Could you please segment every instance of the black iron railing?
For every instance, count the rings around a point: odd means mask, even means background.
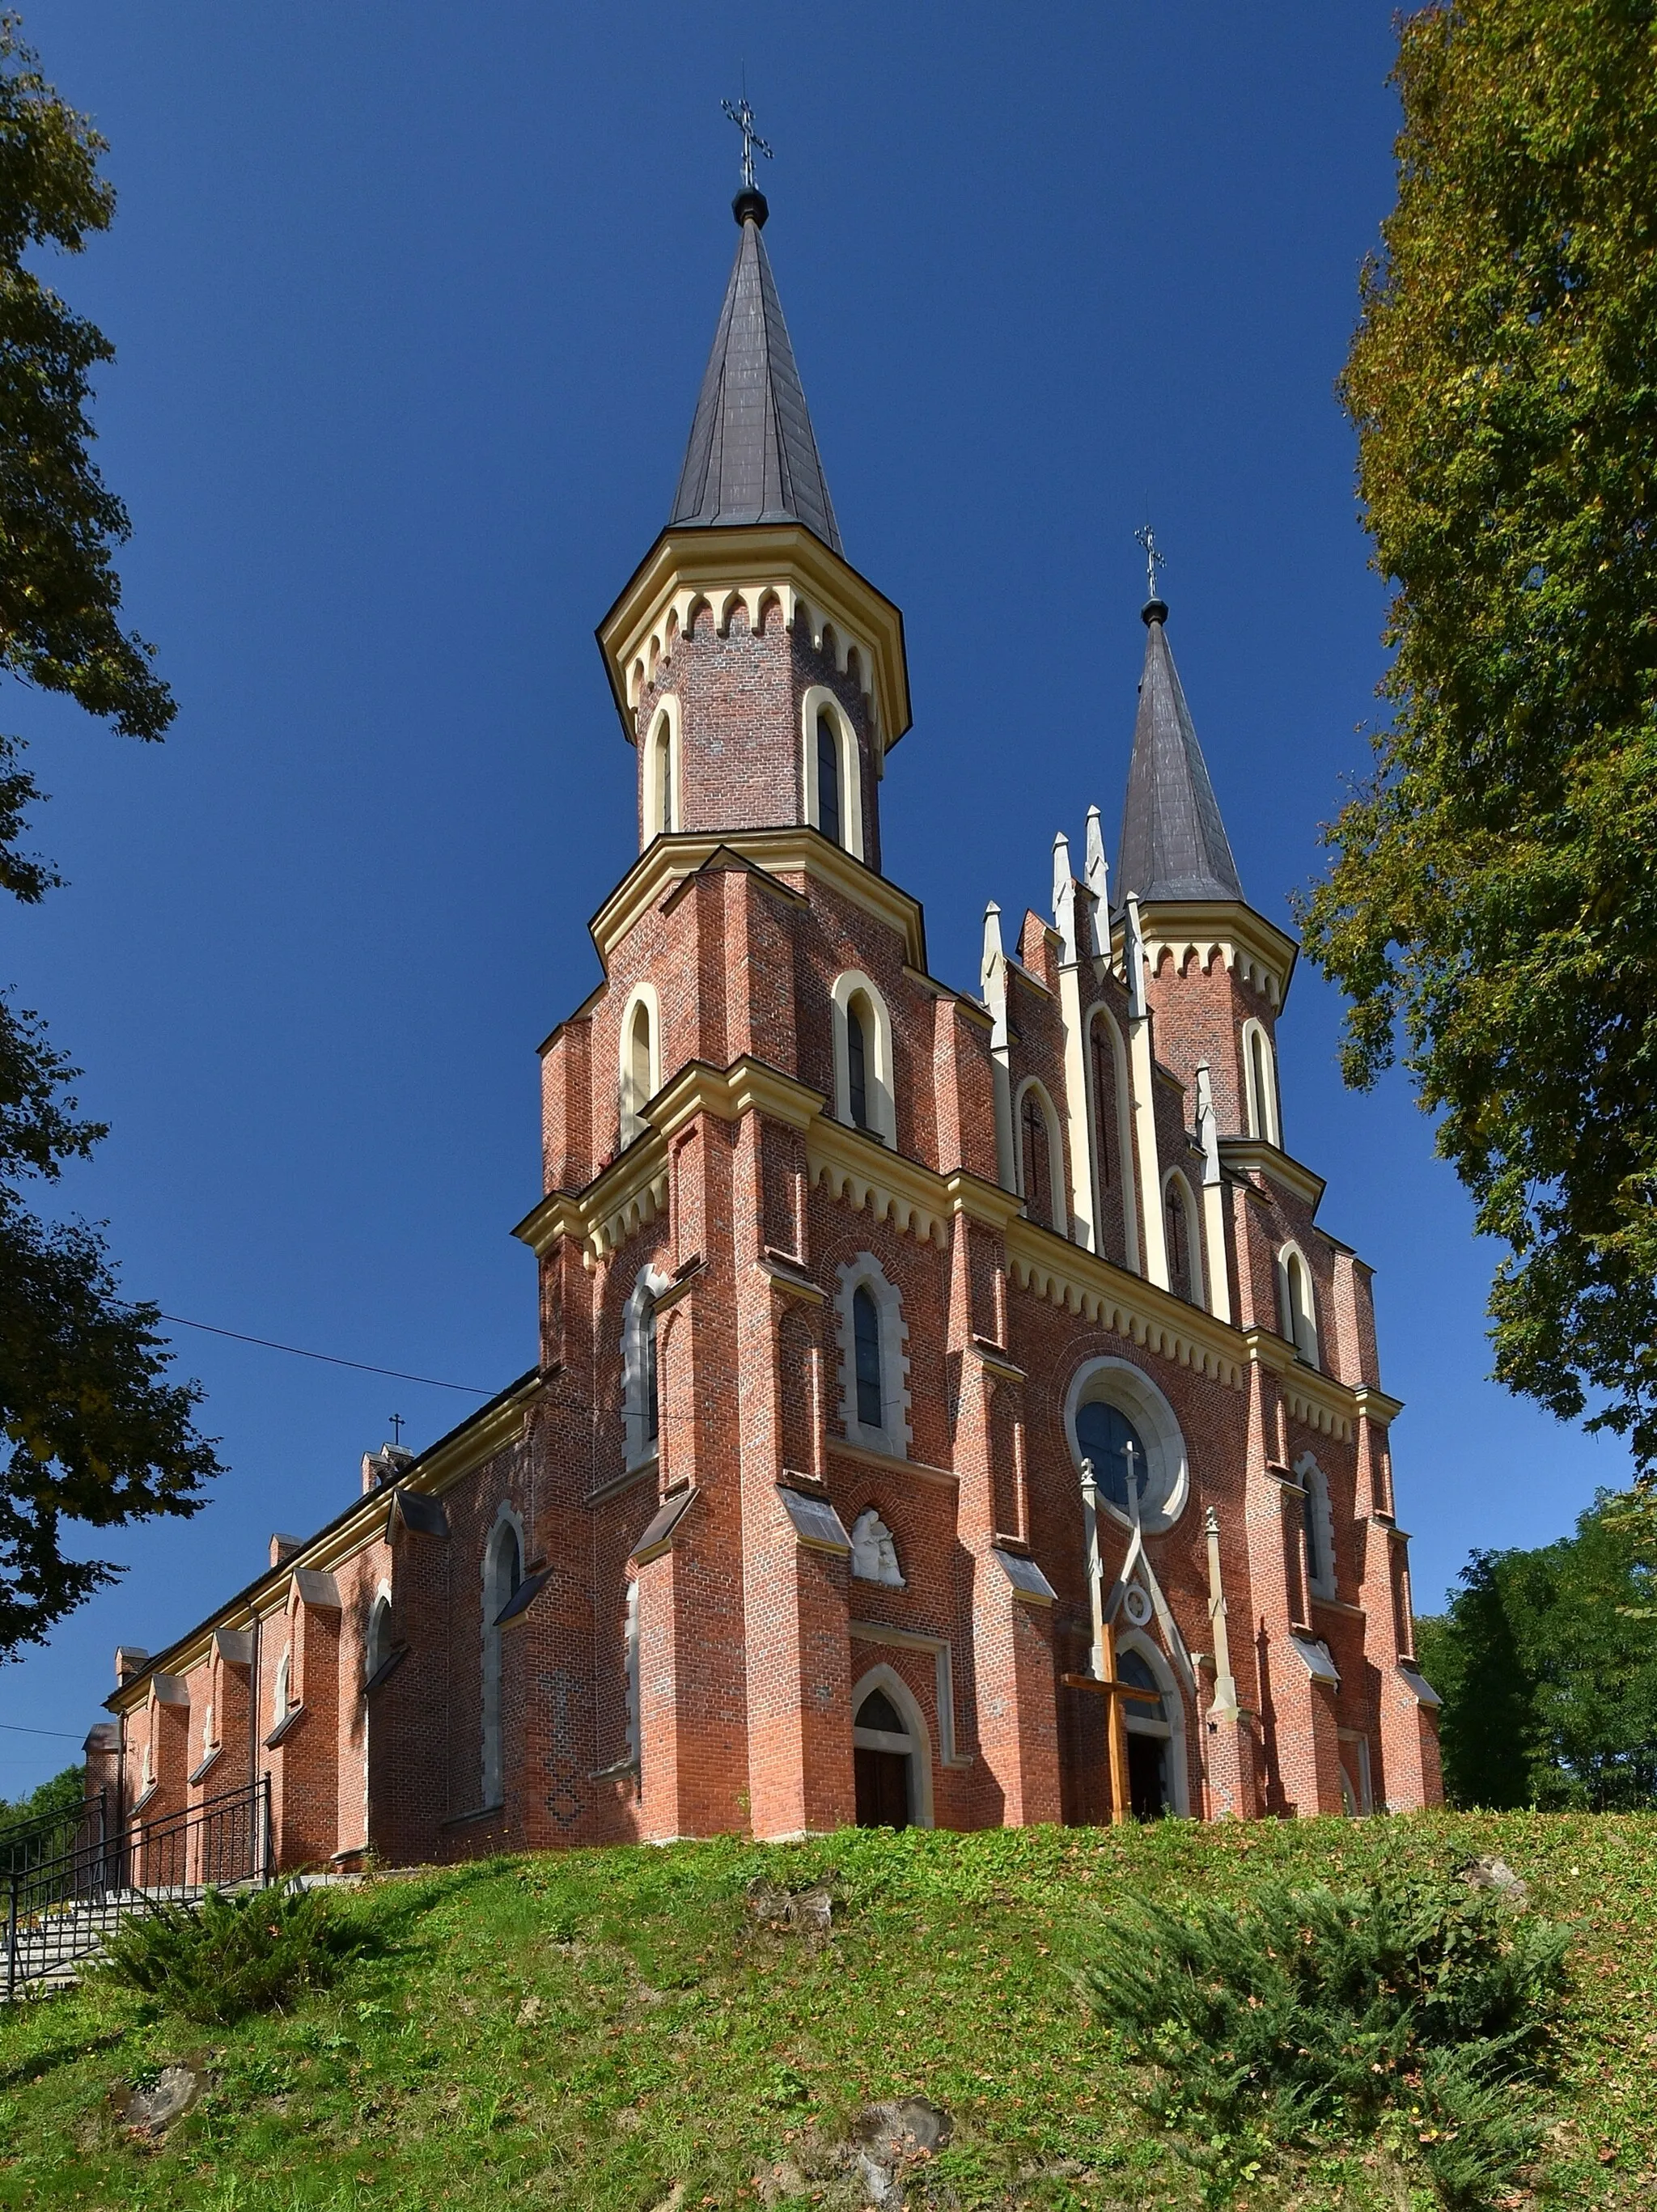
[[[93,1852],[104,1843],[107,1830],[107,1792],[103,1790],[78,1803],[9,1825],[0,1832],[0,1873],[9,1875],[28,1871],[42,1863],[78,1851]]]
[[[174,1814],[146,1821],[141,1803],[119,1831],[108,1832],[103,1804],[92,1800],[66,1846],[52,1851],[18,1843],[15,1830],[0,1845],[0,1881],[4,1883],[4,1996],[9,1999],[36,1985],[64,1978],[76,1964],[97,1953],[105,1937],[123,1918],[165,1901],[193,1904],[204,1888],[268,1883],[271,1877],[270,1779],[267,1774],[254,1783]]]

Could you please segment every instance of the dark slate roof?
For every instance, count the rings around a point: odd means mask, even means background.
[[[1144,610],[1148,632],[1119,856],[1116,888],[1120,896],[1133,891],[1143,901],[1243,900],[1243,894],[1208,772],[1165,635],[1166,606],[1155,599]]]
[[[843,556],[843,550],[809,415],[755,206],[759,196],[744,195],[738,201],[741,238],[700,395],[669,526],[727,526],[794,520],[803,524]]]

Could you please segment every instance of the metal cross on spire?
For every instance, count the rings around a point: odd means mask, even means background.
[[[1135,534],[1135,540],[1145,552],[1147,567],[1147,601],[1154,601],[1159,598],[1157,580],[1160,569],[1166,565],[1165,557],[1156,548],[1153,526],[1147,521]]]
[[[722,101],[723,111],[741,130],[743,136],[742,176],[744,191],[757,191],[753,155],[756,150],[768,158],[773,158],[773,149],[754,130],[754,116],[744,90],[735,106],[727,99]]]

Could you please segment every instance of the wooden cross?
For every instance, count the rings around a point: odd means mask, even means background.
[[[1132,1817],[1128,1780],[1124,1704],[1128,1698],[1154,1704],[1158,1694],[1120,1681],[1118,1668],[1114,1621],[1105,1614],[1098,1534],[1098,1490],[1091,1460],[1083,1460],[1081,1483],[1094,1628],[1093,1673],[1085,1674],[1066,1673],[1061,1679],[1065,1686],[1105,1698],[1112,1823],[1120,1824]],[[1129,1496],[1137,1514],[1137,1492],[1133,1462],[1137,1455],[1131,1442],[1126,1445]]]

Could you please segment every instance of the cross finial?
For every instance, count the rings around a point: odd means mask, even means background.
[[[738,127],[743,133],[742,184],[744,191],[752,192],[757,190],[754,161],[756,149],[768,158],[773,158],[772,148],[754,131],[754,116],[744,90],[735,106],[727,100],[722,101],[723,111]]]
[[[1147,602],[1154,602],[1159,599],[1158,572],[1165,564],[1165,557],[1156,548],[1154,530],[1149,520],[1135,532],[1135,540],[1145,552],[1147,568]]]
[[[394,1443],[400,1447],[400,1439],[401,1429],[404,1423],[404,1418],[395,1413],[388,1417],[394,1431]]]

